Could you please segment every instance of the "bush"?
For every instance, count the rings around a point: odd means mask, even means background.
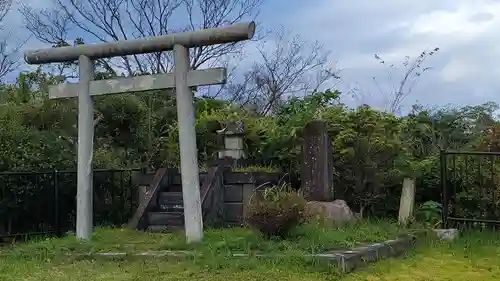
[[[417,220],[417,221],[421,222],[426,226],[431,227],[435,227],[441,222],[442,210],[442,206],[440,203],[433,201],[427,201],[420,205],[417,209],[416,214],[415,216]]]
[[[297,192],[291,190],[289,186],[285,185],[279,185],[266,188],[262,192],[254,193],[249,201],[246,221],[249,226],[260,231],[266,238],[275,237],[285,238],[291,229],[295,227],[302,221],[302,217],[306,200]]]

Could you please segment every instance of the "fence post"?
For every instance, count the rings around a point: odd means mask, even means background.
[[[55,212],[54,216],[55,221],[54,222],[56,235],[57,237],[61,237],[60,217],[59,202],[59,189],[58,172],[55,168],[53,171],[54,183],[54,208]]]
[[[443,228],[447,228],[448,205],[447,183],[447,171],[446,154],[445,150],[441,150],[440,153],[440,163],[441,169],[440,174],[442,193],[442,220]]]

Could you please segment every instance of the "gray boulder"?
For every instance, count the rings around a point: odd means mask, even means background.
[[[344,200],[336,200],[332,202],[328,202],[310,201],[306,203],[304,211],[306,216],[311,219],[323,219],[328,222],[336,223],[340,223],[347,222],[355,220],[355,215]]]

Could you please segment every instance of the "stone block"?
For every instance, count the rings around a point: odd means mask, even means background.
[[[225,149],[228,150],[243,150],[244,148],[244,141],[242,137],[236,136],[226,136],[224,140]]]
[[[219,151],[218,155],[220,159],[229,158],[236,159],[240,159],[245,157],[245,154],[243,150],[226,150],[222,151]]]
[[[349,273],[363,266],[368,263],[374,262],[378,260],[401,255],[406,253],[414,247],[416,236],[409,234],[397,239],[389,240],[379,243],[375,243],[356,247],[346,250],[339,250],[315,255],[316,257],[326,259],[332,264],[338,267],[343,273]]]
[[[226,185],[224,188],[224,201],[230,203],[238,202],[239,203],[243,202],[243,194],[242,185]]]
[[[232,224],[241,225],[243,222],[243,217],[242,219],[243,213],[243,204],[241,203],[226,203],[225,208],[225,217],[227,222]]]
[[[439,239],[447,241],[453,241],[458,238],[459,234],[459,230],[457,229],[434,229],[433,231],[435,232]]]

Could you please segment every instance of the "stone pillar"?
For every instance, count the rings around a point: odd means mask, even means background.
[[[416,194],[415,185],[415,179],[409,178],[404,178],[403,185],[400,202],[399,217],[399,223],[406,225],[413,215],[415,199],[415,192]]]
[[[219,158],[222,159],[230,158],[233,159],[237,159],[246,158],[244,150],[244,142],[243,138],[244,134],[244,124],[242,120],[236,121],[227,123],[225,128],[218,133],[223,135],[224,141],[224,149],[221,151],[219,151]]]
[[[325,122],[321,121],[312,121],[305,126],[303,130],[303,135],[301,173],[301,186],[304,192],[306,199],[310,201],[333,201],[334,197],[333,186],[333,151],[331,139],[327,132],[327,126]]]

